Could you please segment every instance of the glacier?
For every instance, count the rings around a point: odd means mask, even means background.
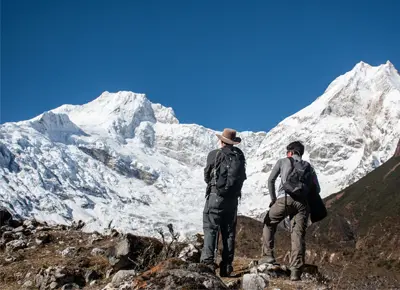
[[[208,152],[217,147],[216,131],[194,124],[181,124],[176,117],[172,108],[150,102],[144,94],[123,91],[115,93],[104,92],[93,101],[83,105],[65,105],[42,114],[30,120],[0,124],[0,205],[5,206],[18,215],[52,223],[69,223],[74,220],[82,220],[86,222],[85,231],[103,231],[109,228],[114,228],[120,231],[153,236],[157,234],[156,230],[171,222],[182,237],[202,231],[202,214],[206,186],[203,180],[203,170]],[[353,183],[390,158],[393,154],[400,136],[400,75],[390,62],[374,67],[361,61],[350,71],[334,80],[322,95],[307,107],[285,119],[269,132],[239,132],[242,142],[239,146],[246,154],[248,178],[245,182],[239,207],[239,214],[256,217],[266,210],[269,203],[267,184],[269,173],[276,160],[285,156],[285,147],[290,141],[301,140],[306,144],[305,159],[310,161],[317,171],[322,189],[321,195],[325,197]]]

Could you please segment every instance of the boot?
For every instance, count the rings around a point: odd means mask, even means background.
[[[212,263],[200,262],[209,268],[214,275],[216,272],[217,267],[218,269],[218,265],[214,263]]]
[[[220,265],[220,277],[230,277],[230,276],[233,271],[233,266],[230,264],[226,264],[221,262]]]
[[[301,279],[301,274],[302,274],[300,269],[291,269],[291,273],[290,278],[291,281],[300,281]]]

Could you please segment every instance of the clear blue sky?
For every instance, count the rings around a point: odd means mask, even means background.
[[[300,1],[190,1],[117,0],[111,1],[91,0],[1,0],[1,123],[27,119],[66,103],[83,104],[97,97],[104,91],[128,90],[147,94],[149,100],[173,107],[181,123],[196,123],[218,130],[228,127],[244,130],[269,130],[284,118],[306,106],[322,93],[333,79],[349,70],[360,60],[379,66],[389,60],[400,70],[400,1],[393,0]]]

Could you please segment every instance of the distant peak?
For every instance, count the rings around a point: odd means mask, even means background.
[[[132,100],[138,99],[147,100],[146,95],[141,93],[135,93],[131,91],[120,91],[112,93],[112,92],[105,91],[96,99],[101,100],[114,101],[121,100],[125,100],[134,99]]]
[[[385,64],[378,65],[376,66],[372,66],[369,64],[363,61],[361,61],[354,66],[353,71],[362,71],[366,69],[373,68],[394,68],[393,62],[392,64],[388,59]]]
[[[394,65],[388,60],[387,59],[386,65],[392,67],[394,67]]]
[[[363,70],[371,67],[372,66],[367,63],[363,61],[361,61],[355,65],[353,69],[354,70]]]

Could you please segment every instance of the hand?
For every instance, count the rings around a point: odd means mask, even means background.
[[[272,200],[269,206],[270,209],[276,201],[277,200],[273,200],[273,202]]]

